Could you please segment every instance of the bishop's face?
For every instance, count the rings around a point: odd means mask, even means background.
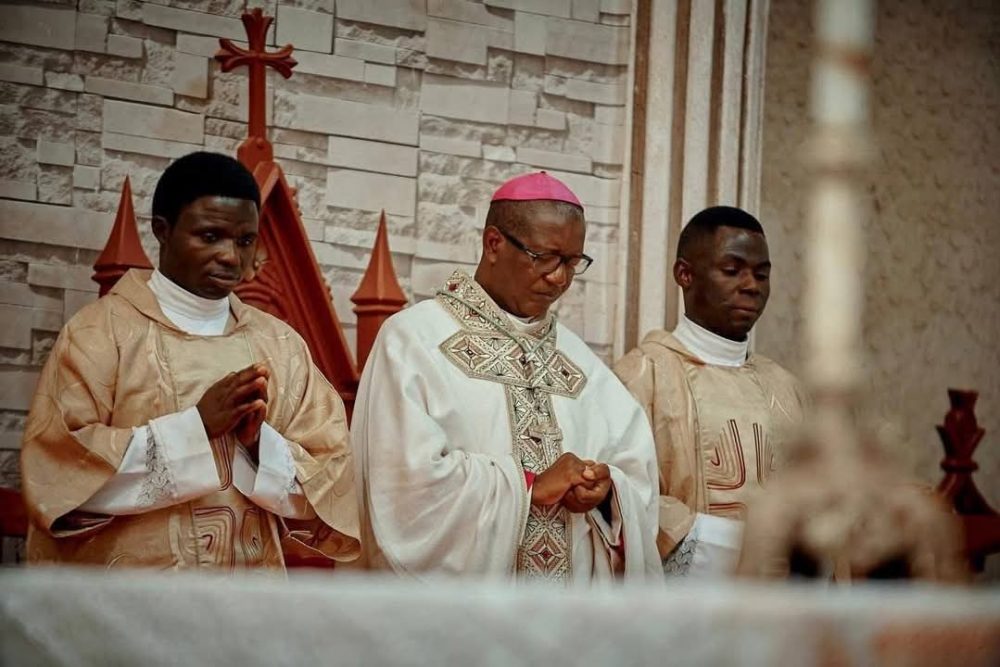
[[[674,268],[675,278],[684,291],[686,316],[701,326],[723,337],[737,341],[743,341],[762,313],[769,297],[771,265],[767,243],[763,234],[742,229],[722,226],[716,230],[714,236],[699,245],[688,260],[679,259]]]
[[[240,282],[251,273],[256,249],[258,229],[258,211],[255,203],[249,200],[212,196],[206,196],[198,199],[182,209],[175,223],[171,225],[161,218],[153,218],[153,230],[160,244],[160,272],[186,290],[203,298],[218,299],[227,297]]]
[[[491,295],[504,310],[516,316],[536,319],[545,316],[549,309],[569,288],[575,276],[573,268],[562,261],[552,269],[544,265],[552,262],[551,254],[567,257],[577,257],[583,254],[586,230],[583,216],[578,213],[570,214],[556,207],[536,206],[532,210],[528,220],[520,232],[503,232],[493,226],[485,230],[485,260],[492,263],[495,279],[492,284]]]

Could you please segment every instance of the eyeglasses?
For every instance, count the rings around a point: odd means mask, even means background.
[[[502,229],[497,230],[515,247],[529,256],[532,260],[535,268],[539,273],[544,275],[554,272],[561,264],[565,264],[567,268],[575,275],[583,274],[593,263],[593,259],[585,254],[565,256],[557,253],[540,253],[529,249],[519,240]]]

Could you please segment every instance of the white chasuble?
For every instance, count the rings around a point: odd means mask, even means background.
[[[363,506],[363,542],[372,565],[415,575],[432,573],[509,576],[524,580],[564,582],[661,575],[656,547],[656,467],[652,435],[642,410],[621,384],[581,340],[550,317],[528,326],[515,324],[470,277],[456,271],[434,300],[422,302],[389,319],[380,332],[361,379],[352,428]],[[612,477],[611,516],[606,518],[597,510],[577,515],[559,506],[541,507],[531,505],[529,482],[566,452],[610,465]]]

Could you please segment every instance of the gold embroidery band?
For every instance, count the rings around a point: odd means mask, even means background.
[[[555,416],[551,398],[553,394],[574,398],[581,392],[586,382],[583,372],[556,348],[554,318],[550,316],[526,333],[511,330],[507,316],[500,312],[478,284],[462,272],[456,272],[438,293],[437,300],[459,323],[462,329],[439,345],[442,353],[468,377],[504,384],[512,437],[512,448],[525,470],[538,474],[550,467],[562,454],[562,433]],[[568,582],[571,570],[571,547],[569,513],[562,506],[538,507],[531,505],[517,553],[517,572],[520,579]]]

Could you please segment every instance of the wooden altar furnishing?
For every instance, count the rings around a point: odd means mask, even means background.
[[[357,319],[357,335],[356,342],[358,367],[363,368],[382,324],[388,317],[402,309],[407,300],[397,280],[393,266],[388,241],[388,234],[385,211],[382,210],[373,249],[369,264],[356,292],[351,297]]]
[[[26,537],[28,521],[27,509],[24,503],[22,495],[18,490],[0,487],[0,537],[11,537],[22,538]]]
[[[973,474],[979,467],[973,459],[974,451],[982,440],[986,431],[979,426],[975,413],[975,406],[979,392],[967,390],[948,389],[950,408],[945,416],[943,424],[936,427],[946,454],[940,465],[945,475],[937,489],[961,518],[965,539],[965,550],[972,569],[976,571],[982,571],[986,556],[993,553],[1000,553],[1000,516],[983,497],[976,485]]]
[[[104,296],[130,268],[153,269],[152,265],[141,244],[134,211],[130,180],[126,175],[124,182],[115,221],[104,249],[94,264],[95,273],[91,278],[100,285],[99,296]]]

